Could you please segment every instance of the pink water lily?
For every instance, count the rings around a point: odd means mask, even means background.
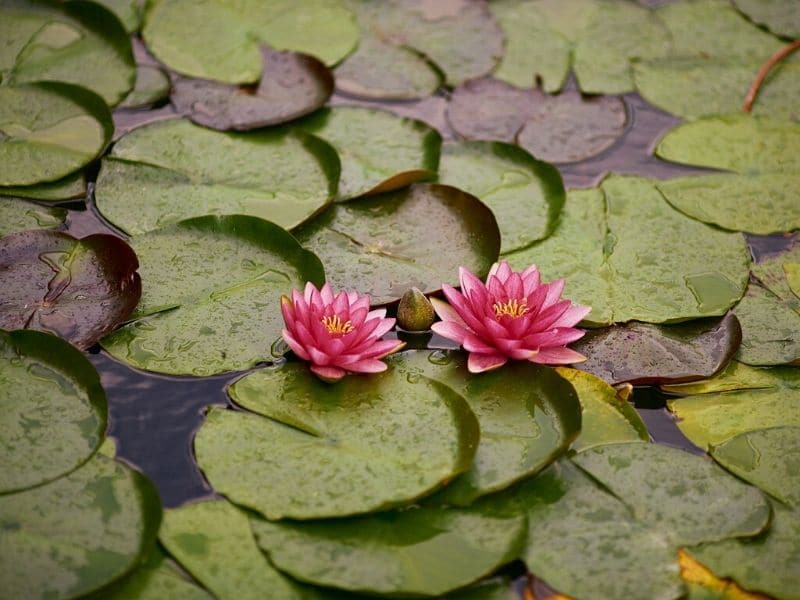
[[[311,363],[311,370],[319,377],[330,382],[341,379],[346,373],[376,373],[386,370],[387,366],[380,359],[404,346],[401,341],[380,339],[394,326],[395,318],[385,318],[385,309],[370,311],[370,298],[351,291],[342,291],[335,295],[327,282],[319,290],[309,281],[303,294],[293,289],[291,299],[286,296],[281,297],[281,307],[286,327],[282,331],[283,338],[297,356]]]
[[[562,279],[542,284],[537,266],[531,266],[521,272],[514,272],[505,260],[491,267],[485,284],[463,266],[459,271],[461,292],[445,284],[442,289],[450,304],[432,298],[435,311],[442,320],[432,325],[433,331],[460,344],[469,352],[468,367],[470,372],[477,373],[500,367],[510,359],[523,360],[544,364],[571,364],[587,360],[584,356],[565,346],[583,337],[585,331],[574,327],[591,311],[590,307],[572,304],[569,300],[560,298],[566,281]]]

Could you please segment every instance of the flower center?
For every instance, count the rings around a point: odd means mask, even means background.
[[[352,332],[354,329],[350,321],[343,322],[338,315],[336,315],[323,317],[321,321],[330,335],[343,335]]]
[[[504,316],[508,316],[512,318],[517,318],[522,316],[528,312],[527,301],[524,297],[521,301],[515,299],[511,299],[505,303],[497,302],[493,304],[493,309],[498,320]]]

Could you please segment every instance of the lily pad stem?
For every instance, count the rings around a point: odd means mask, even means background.
[[[747,93],[742,109],[744,113],[749,113],[751,110],[756,97],[763,82],[770,71],[776,64],[799,48],[800,48],[800,39],[795,41],[783,47],[774,53],[759,70],[756,77]]]

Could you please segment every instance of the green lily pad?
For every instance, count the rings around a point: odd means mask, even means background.
[[[320,111],[297,124],[304,130],[328,142],[339,155],[341,167],[337,200],[345,200],[365,195],[386,192],[405,187],[415,182],[435,179],[439,159],[441,137],[435,130],[421,122],[397,116],[384,111],[342,106]]]
[[[186,220],[172,226],[131,238],[130,243],[139,258],[144,291],[133,316],[135,320],[102,341],[103,347],[112,355],[131,366],[160,373],[206,375],[247,368],[271,359],[271,345],[279,337],[282,324],[279,307],[280,296],[311,281],[318,286],[324,282],[323,268],[315,256],[302,248],[289,233],[272,223],[254,217],[238,216],[209,216]]]
[[[262,45],[263,71],[258,87],[233,85],[207,80],[176,77],[172,88],[171,101],[177,112],[204,126],[220,130],[249,130],[282,123],[301,117],[318,109],[325,104],[333,91],[334,83],[333,76],[323,63],[311,56],[292,52],[279,52]]]
[[[750,283],[746,294],[733,311],[742,325],[742,344],[736,357],[740,361],[753,365],[767,365],[800,364],[800,314],[780,298],[769,290],[756,283]]]
[[[457,187],[477,197],[492,210],[497,220],[501,235],[501,252],[505,253],[526,247],[538,240],[548,237],[555,229],[566,195],[561,177],[557,169],[551,165],[537,160],[525,151],[515,146],[498,142],[461,142],[444,144],[439,167],[439,182]]]
[[[649,441],[649,434],[643,421],[632,405],[618,396],[616,390],[603,380],[589,373],[569,368],[556,368],[557,373],[571,383],[575,390],[581,405],[582,413],[580,434],[571,447],[573,451],[580,452],[601,445],[622,442]]]
[[[62,226],[67,216],[67,211],[63,209],[46,207],[35,203],[15,198],[1,198],[0,203],[0,237],[16,232],[37,229],[53,229]]]
[[[273,568],[256,544],[246,515],[224,500],[208,500],[165,511],[159,535],[159,539],[173,557],[219,599],[262,599],[267,592],[271,599],[297,599],[301,597],[296,587]]]
[[[26,186],[60,179],[88,164],[101,154],[110,140],[113,130],[110,111],[102,99],[90,91],[63,83],[37,83],[24,85],[0,87],[0,186]],[[19,190],[9,190],[13,194]]]
[[[525,535],[525,517],[507,518],[488,517],[470,509],[446,509],[434,507],[425,507],[351,518],[303,523],[273,522],[252,518],[251,523],[258,542],[278,568],[303,581],[363,593],[406,597],[439,595],[469,584],[515,558]]]
[[[138,108],[147,107],[157,103],[169,97],[170,93],[171,85],[170,79],[162,69],[156,66],[148,65],[137,65],[135,86],[120,105],[121,108]]]
[[[300,4],[287,0],[238,0],[233,3],[215,0],[186,3],[179,0],[157,0],[147,5],[142,35],[150,51],[172,70],[191,77],[215,80],[233,84],[254,83],[260,79],[262,72],[260,45],[265,44],[277,50],[290,50],[315,56],[328,65],[334,65],[350,53],[358,43],[358,29],[353,14],[337,0],[308,0]]]
[[[748,278],[750,255],[741,234],[722,232],[687,218],[667,204],[651,181],[634,177],[611,176],[604,181],[600,188],[570,192],[559,225],[552,236],[526,249],[506,255],[510,265],[519,269],[537,263],[545,280],[565,277],[567,282],[564,295],[575,302],[592,306],[593,310],[586,319],[587,324],[597,325],[634,320],[657,323],[677,322],[699,317],[723,315],[743,295]]]
[[[95,92],[110,106],[118,104],[134,86],[135,70],[130,38],[122,25],[113,13],[96,3],[70,0],[65,2],[47,0],[36,2],[29,0],[9,0],[0,5],[0,37],[4,42],[0,52],[0,81],[17,86],[25,83],[49,81],[73,84]],[[10,122],[5,118],[0,118],[0,128]],[[6,97],[0,100],[0,107],[10,102]],[[64,118],[56,114],[59,123]]]
[[[702,448],[718,445],[728,439],[742,433],[753,430],[788,425],[800,425],[800,370],[790,367],[781,367],[766,369],[753,368],[733,361],[723,373],[712,379],[696,383],[662,387],[666,391],[687,396],[668,401],[668,406],[679,418],[678,427],[691,441]]]
[[[607,1],[577,0],[545,0],[538,2],[526,2],[519,0],[501,0],[490,3],[491,10],[503,27],[507,40],[507,51],[495,75],[500,79],[520,87],[535,87],[536,77],[541,78],[545,91],[552,92],[562,89],[571,65],[582,91],[587,93],[620,94],[634,90],[629,61],[635,58],[655,58],[665,55],[669,46],[669,34],[651,10],[635,3],[616,0]]]
[[[4,465],[0,477],[0,494],[39,485],[70,472],[88,460],[100,445],[105,433],[107,418],[106,398],[97,373],[82,353],[63,340],[40,332],[26,331],[5,332],[0,330],[0,380],[1,430],[0,461]]]
[[[130,316],[142,293],[136,255],[126,242],[112,235],[98,234],[79,239],[60,232],[44,230],[17,232],[0,239],[0,329],[36,329],[54,333],[68,340],[81,349],[89,348]]]
[[[800,151],[800,124],[780,120],[739,115],[704,119],[675,128],[662,139],[657,148],[658,157],[677,162],[732,171],[732,174],[717,174],[658,182],[657,186],[671,204],[691,217],[729,229],[765,234],[787,231],[800,228],[800,204],[797,200],[797,190],[800,185],[800,160],[796,157]]]
[[[784,263],[783,266],[787,283],[795,296],[800,300],[800,263]]]
[[[769,524],[770,508],[765,496],[757,489],[744,484],[704,458],[664,445],[640,443],[621,443],[594,448],[581,453],[572,460],[629,506],[638,520],[667,533],[676,545],[683,546],[731,538],[757,535]]]
[[[98,3],[103,5],[115,15],[123,25],[125,29],[128,33],[135,33],[141,27],[142,13],[142,9],[144,4],[144,0],[94,0]]]
[[[583,338],[572,344],[573,348],[588,358],[576,367],[591,373],[613,385],[626,382],[635,385],[647,385],[669,383],[680,383],[712,377],[721,371],[730,361],[739,348],[742,337],[742,331],[738,321],[731,312],[721,319],[707,319],[669,326],[656,326],[635,322],[587,332]]]
[[[412,379],[395,371],[369,376],[350,376],[332,386],[317,379],[304,364],[290,364],[280,367],[259,370],[232,384],[230,395],[238,405],[258,413],[254,415],[212,407],[194,441],[198,463],[213,487],[236,503],[254,509],[271,519],[287,518],[306,519],[349,515],[390,508],[428,494],[470,467],[478,445],[479,425],[464,399],[446,386],[422,377]],[[243,479],[243,470],[250,474]]]
[[[60,201],[80,198],[82,199],[86,196],[87,184],[83,171],[77,171],[57,181],[27,186],[20,186],[0,187],[0,196],[7,196],[28,198],[43,201]]]
[[[187,218],[211,214],[244,214],[266,219],[286,228],[297,226],[324,207],[335,192],[338,164],[334,153],[328,145],[310,135],[281,128],[245,133],[227,133],[212,131],[183,120],[170,120],[136,129],[116,143],[109,157],[103,160],[95,192],[98,210],[115,225],[133,236],[172,224]]]
[[[800,14],[793,3],[782,0],[734,0],[734,5],[752,21],[765,27],[777,35],[791,39],[800,37]]]
[[[513,585],[512,581],[506,578],[499,578],[495,577],[490,579],[479,582],[471,586],[456,591],[443,596],[443,600],[519,600],[519,595]]]
[[[316,253],[326,266],[327,279],[335,289],[356,289],[371,296],[373,304],[383,304],[396,301],[409,289],[415,286],[426,294],[440,289],[443,282],[457,285],[458,267],[463,266],[483,277],[499,256],[500,234],[492,212],[476,198],[452,187],[434,184],[416,184],[406,189],[343,203],[336,203],[316,218],[297,229],[294,233],[302,245]]]
[[[0,546],[0,587],[9,598],[49,599],[75,598],[95,590],[132,570],[153,546],[161,517],[160,502],[155,488],[144,476],[119,462],[97,455],[79,469],[48,484],[13,494],[0,495],[0,521],[3,531],[3,542]]]
[[[581,429],[580,407],[572,387],[553,370],[526,362],[514,362],[492,372],[474,375],[467,372],[465,355],[461,352],[425,352],[411,351],[395,355],[387,359],[392,366],[411,377],[425,376],[445,384],[464,397],[478,420],[481,432],[480,443],[472,466],[465,474],[449,484],[435,497],[437,502],[465,506],[481,496],[503,489],[516,481],[540,471],[566,451]]]

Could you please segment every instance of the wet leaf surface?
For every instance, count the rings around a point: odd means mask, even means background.
[[[187,218],[211,214],[244,214],[265,219],[287,228],[297,226],[324,207],[336,191],[336,158],[328,144],[301,132],[280,128],[247,133],[227,133],[212,131],[183,120],[170,120],[136,129],[118,142],[101,168],[95,193],[98,210],[116,226],[133,235],[161,228]]]
[[[141,282],[137,272],[138,263],[135,253],[125,242],[111,235],[97,234],[79,240],[63,233],[44,230],[15,233],[0,239],[0,327],[7,329],[36,329],[55,333],[82,349],[89,348],[130,316],[141,295]]]
[[[775,294],[755,282],[751,282],[744,297],[735,307],[734,312],[741,324],[743,337],[741,346],[736,356],[738,360],[751,365],[776,365],[800,363],[800,314]]]
[[[556,227],[566,195],[560,175],[555,167],[537,160],[520,148],[498,142],[450,142],[442,147],[438,179],[440,183],[455,186],[477,197],[492,210],[497,220],[501,235],[501,253],[517,250],[549,236]]]
[[[103,5],[115,15],[120,21],[128,33],[135,33],[141,27],[142,9],[145,3],[144,0],[96,0],[96,2]]]
[[[169,97],[170,93],[171,83],[169,78],[165,72],[159,67],[146,65],[137,65],[136,72],[136,82],[134,87],[122,103],[120,104],[120,108],[138,108],[147,107],[156,104]]]
[[[135,320],[103,340],[103,347],[113,356],[131,366],[162,373],[206,375],[247,368],[272,359],[270,346],[279,337],[282,324],[279,306],[279,297],[311,281],[319,286],[324,280],[323,269],[316,257],[302,248],[288,232],[269,222],[246,216],[208,216],[186,220],[169,227],[131,238],[130,243],[139,258],[144,292],[133,316]]]
[[[87,191],[87,184],[83,171],[76,171],[62,179],[52,182],[38,184],[30,186],[6,187],[0,187],[0,196],[7,196],[28,198],[43,201],[61,201],[73,199],[83,199]]]
[[[106,400],[97,373],[81,353],[62,340],[43,333],[26,331],[0,332],[0,404],[2,416],[0,422],[1,439],[0,456],[3,466],[0,476],[0,494],[42,484],[71,471],[89,459],[99,446],[105,434],[107,409]]]
[[[195,451],[199,465],[214,488],[238,504],[256,510],[270,519],[288,518],[307,519],[349,515],[391,508],[428,494],[470,467],[479,441],[479,424],[463,398],[446,386],[421,377],[413,379],[394,371],[372,376],[350,376],[335,384],[326,384],[313,375],[303,363],[255,371],[232,386],[229,391],[236,404],[259,414],[255,415],[212,407],[195,439]],[[243,470],[250,474],[247,478],[240,477]]]
[[[58,208],[51,208],[16,198],[9,197],[0,199],[0,238],[14,232],[37,229],[52,229],[60,227],[64,222],[68,211]]]
[[[687,218],[669,206],[651,181],[639,178],[613,176],[606,179],[600,188],[570,192],[558,227],[551,237],[526,249],[507,255],[510,265],[519,269],[537,263],[545,281],[564,276],[567,281],[564,296],[575,302],[594,307],[584,322],[595,325],[636,320],[658,323],[680,321],[705,316],[722,315],[739,299],[745,290],[750,259],[743,237],[738,234],[721,232]]]
[[[334,85],[333,76],[323,63],[311,56],[293,52],[279,52],[262,45],[263,70],[260,81],[256,87],[231,85],[209,80],[188,78],[176,76],[173,85],[171,100],[178,113],[188,117],[196,123],[218,130],[248,130],[287,122],[312,112],[323,106],[330,96]]]
[[[114,460],[98,455],[77,470],[48,484],[14,494],[0,495],[0,518],[4,531],[0,552],[0,584],[5,593],[14,598],[74,598],[95,590],[130,571],[153,546],[161,515],[160,501],[153,485],[138,472]]]
[[[482,277],[498,258],[500,238],[495,219],[489,209],[472,196],[449,186],[430,184],[416,184],[405,189],[345,203],[334,204],[316,218],[296,230],[295,235],[302,245],[316,253],[325,265],[328,282],[336,289],[355,289],[370,295],[373,304],[383,304],[396,301],[412,286],[427,293],[440,289],[442,282],[457,285],[458,266],[464,266]]]
[[[338,153],[340,165],[340,173],[337,200],[346,200],[369,194],[386,192],[405,187],[416,182],[434,179],[438,168],[441,139],[437,132],[421,122],[396,116],[385,111],[351,107],[335,107],[322,110],[298,123],[298,127],[328,142]]]
[[[478,375],[469,374],[466,367],[466,354],[456,351],[410,351],[390,357],[388,363],[411,378],[421,375],[443,383],[464,397],[480,423],[480,442],[472,467],[433,498],[432,502],[465,506],[481,496],[503,489],[516,481],[540,471],[566,451],[581,429],[580,405],[572,388],[554,370],[524,362],[513,362],[495,371]]]
[[[738,350],[742,337],[742,331],[737,319],[731,312],[721,319],[695,320],[687,323],[667,326],[656,326],[635,322],[587,332],[585,336],[570,346],[588,358],[576,367],[591,373],[614,385],[627,382],[636,385],[646,385],[672,383],[680,383],[712,377],[723,369]]]
[[[792,3],[779,0],[734,0],[734,5],[751,20],[755,23],[765,27],[777,35],[787,38],[800,38],[800,14]]]
[[[110,140],[113,130],[110,111],[101,98],[89,91],[64,83],[37,83],[0,88],[0,186],[25,186],[58,180],[87,165],[103,151]],[[5,193],[17,194],[20,190],[9,190]]]

